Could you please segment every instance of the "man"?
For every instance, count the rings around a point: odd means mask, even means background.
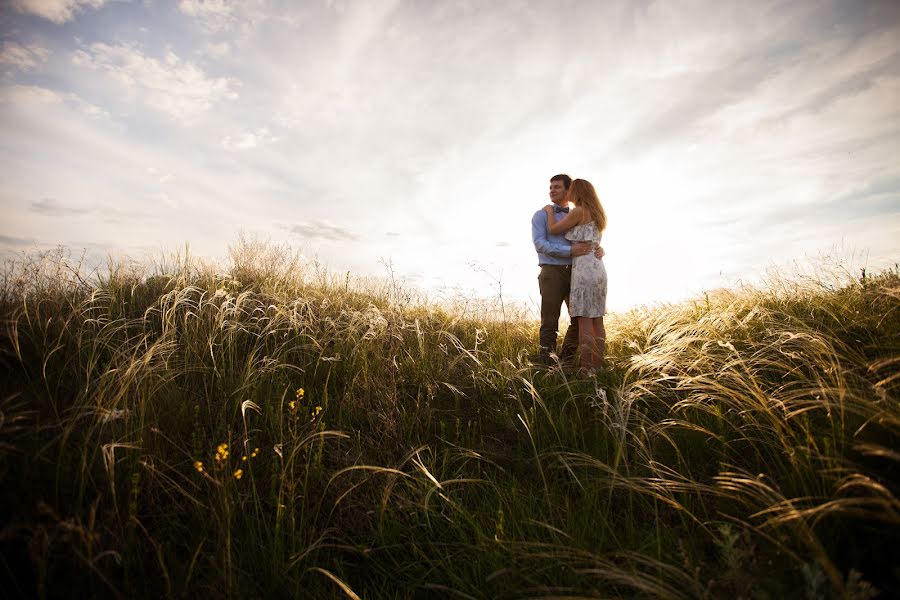
[[[551,354],[556,354],[560,312],[563,301],[568,305],[568,299],[570,286],[572,257],[584,255],[591,251],[591,244],[586,242],[572,244],[562,235],[552,235],[548,233],[547,213],[541,208],[532,217],[532,235],[534,246],[537,252],[540,271],[538,279],[541,298],[540,350],[539,361],[544,364],[552,364]],[[566,194],[572,180],[567,174],[554,175],[550,180],[549,196],[557,213],[567,213],[569,209]],[[573,361],[578,345],[578,327],[577,320],[572,320],[564,338],[559,358],[562,363]],[[594,252],[600,258],[604,255],[601,247]]]

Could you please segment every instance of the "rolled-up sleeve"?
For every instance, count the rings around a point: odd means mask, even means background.
[[[532,217],[532,236],[535,249],[538,253],[558,258],[571,258],[571,245],[554,242],[548,238],[546,213],[540,211]]]

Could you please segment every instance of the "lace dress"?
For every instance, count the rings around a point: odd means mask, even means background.
[[[599,317],[604,315],[606,311],[607,283],[607,273],[602,259],[598,259],[592,252],[582,256],[573,257],[569,306],[570,317]],[[565,236],[567,240],[574,242],[589,241],[595,245],[599,244],[602,234],[598,232],[595,224],[591,222],[586,224],[577,225],[568,231]]]

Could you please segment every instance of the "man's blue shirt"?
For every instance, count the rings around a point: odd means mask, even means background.
[[[571,243],[562,235],[548,234],[547,225],[547,213],[542,209],[536,212],[532,218],[532,235],[534,246],[537,252],[539,265],[571,265]],[[566,215],[558,214],[557,220]]]

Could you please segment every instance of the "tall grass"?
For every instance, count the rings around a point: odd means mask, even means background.
[[[223,269],[181,253],[148,271],[120,262],[89,278],[60,251],[7,263],[0,292],[3,322],[0,356],[6,373],[0,391],[0,450],[3,587],[12,597],[77,595],[101,597],[325,597],[868,598],[900,588],[894,551],[900,538],[898,467],[900,432],[900,274],[896,271],[831,283],[775,279],[766,288],[723,291],[683,304],[640,308],[608,319],[610,371],[590,380],[529,364],[537,339],[537,324],[507,312],[504,319],[430,304],[393,280],[360,282],[331,274],[285,248],[241,240]]]

